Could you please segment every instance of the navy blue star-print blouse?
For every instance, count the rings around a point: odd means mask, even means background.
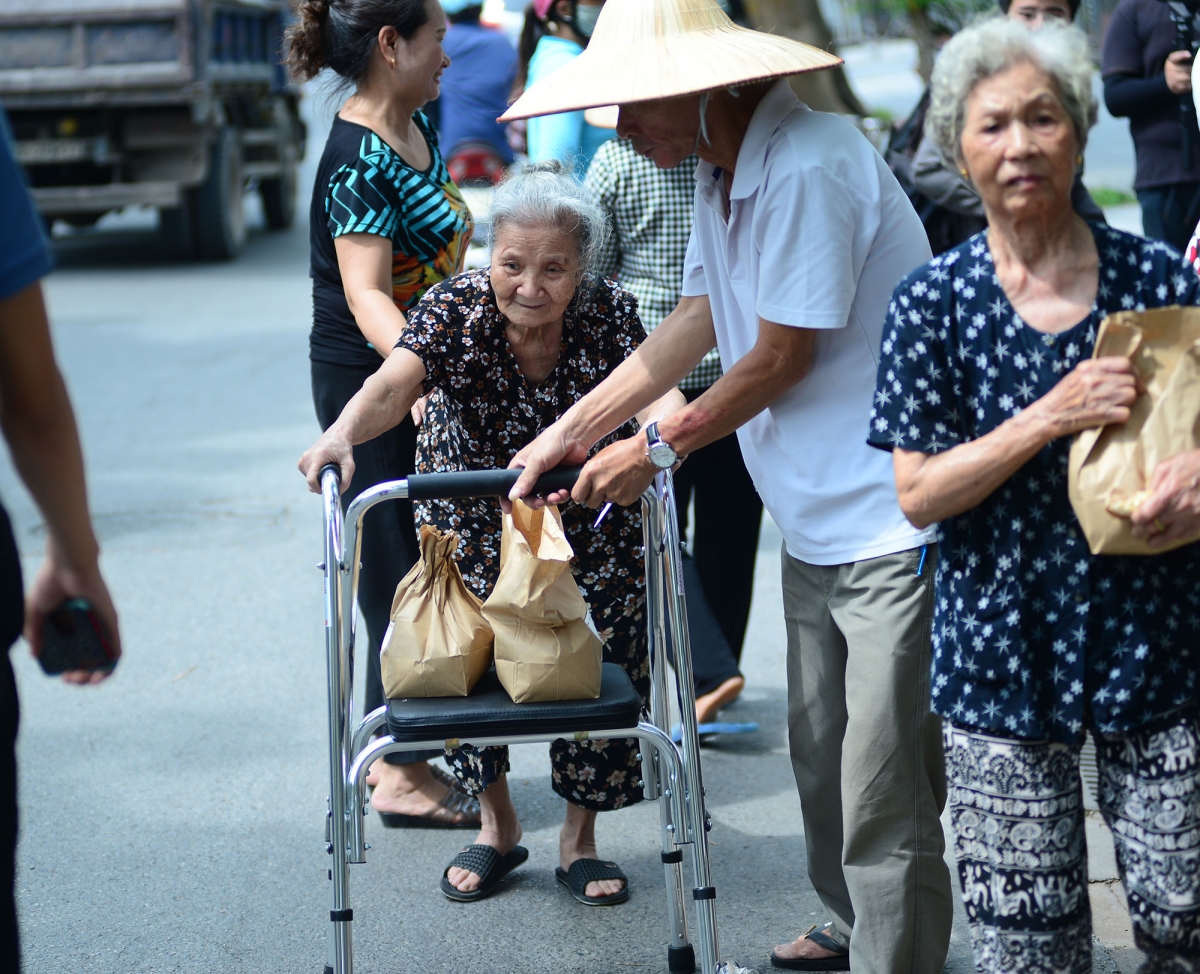
[[[1078,742],[1086,726],[1108,736],[1127,731],[1197,700],[1197,637],[1200,632],[1200,542],[1151,557],[1091,555],[1067,497],[1069,436],[1051,442],[976,508],[942,522],[941,558],[935,581],[932,681],[933,710],[956,724],[1019,739]],[[1200,303],[1200,279],[1170,246],[1091,224],[1099,254],[1099,287],[1090,315],[1063,333],[1045,334],[1025,324],[997,281],[985,231],[913,272],[895,288],[885,327],[869,442],[879,448],[938,453],[987,434],[1046,393],[1091,352],[1103,316],[1117,310]]]

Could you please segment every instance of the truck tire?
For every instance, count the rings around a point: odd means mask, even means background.
[[[195,238],[192,219],[190,193],[185,191],[183,195],[182,205],[178,207],[160,209],[160,233],[166,252],[172,259],[184,261],[194,260],[196,256]]]
[[[198,256],[206,260],[228,260],[237,257],[244,249],[247,237],[243,198],[245,183],[239,137],[234,128],[224,128],[219,131],[210,151],[210,167],[206,179],[194,191],[193,202],[195,243]]]
[[[279,177],[260,180],[259,191],[267,227],[271,230],[286,230],[292,226],[295,218],[298,177],[297,166],[294,156],[294,151],[285,151],[282,172]]]

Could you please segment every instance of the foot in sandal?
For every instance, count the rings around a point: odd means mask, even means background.
[[[516,810],[511,800],[506,777],[501,776],[479,796],[482,819],[482,827],[473,844],[491,847],[503,858],[517,848],[522,835],[522,830]],[[444,878],[453,889],[466,894],[478,892],[483,881],[480,875],[463,866],[451,865]]]
[[[381,816],[386,823],[414,827],[418,826],[472,828],[482,824],[478,802],[468,798],[435,776],[430,765],[424,762],[394,766],[381,760],[372,765],[365,783],[374,788],[371,798],[371,805]]]
[[[736,700],[744,689],[745,681],[742,675],[728,678],[714,690],[696,698],[696,712],[698,725],[716,721],[720,709]]]
[[[818,930],[815,926],[792,942],[776,946],[771,955],[772,965],[780,968],[804,971],[849,971],[848,951],[829,935],[833,932],[831,923]]]
[[[597,813],[568,802],[565,821],[560,836],[560,863],[555,876],[572,891],[576,898],[593,905],[621,902],[628,897],[627,881],[616,866],[599,860],[595,840],[595,825]],[[610,874],[604,878],[588,879],[589,874]],[[588,866],[578,866],[572,871],[575,862],[589,862]]]

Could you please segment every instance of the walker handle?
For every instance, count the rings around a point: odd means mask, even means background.
[[[408,497],[413,500],[458,499],[498,496],[506,496],[523,471],[519,468],[510,469],[465,471],[412,475],[407,478]],[[571,489],[578,478],[582,468],[577,466],[561,466],[547,472],[536,483],[532,493],[543,496],[554,491]]]

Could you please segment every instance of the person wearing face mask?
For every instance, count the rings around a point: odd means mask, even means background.
[[[526,24],[522,37],[520,54],[525,67],[525,83],[531,85],[577,57],[587,45],[605,0],[535,0],[526,11]],[[557,159],[568,163],[581,179],[599,146],[613,137],[613,130],[589,124],[581,110],[529,120],[525,139],[530,163]]]
[[[313,310],[310,351],[313,400],[322,430],[334,423],[343,408],[392,353],[417,303],[431,286],[461,271],[473,227],[471,215],[443,160],[434,129],[420,108],[438,97],[440,76],[449,63],[442,45],[447,23],[439,0],[302,0],[286,40],[287,62],[294,75],[307,81],[328,67],[352,93],[335,116],[316,175],[310,212],[310,237]],[[366,712],[384,705],[379,656],[395,588],[420,554],[411,504],[402,500],[367,513],[358,604],[367,632]],[[480,822],[480,805],[457,789],[449,775],[425,763],[439,751],[389,755],[371,769],[372,804],[387,827],[476,827]],[[414,470],[417,433],[412,418],[354,448],[359,474],[352,489],[343,488],[342,503],[347,506],[361,490],[380,482],[403,478]]]

